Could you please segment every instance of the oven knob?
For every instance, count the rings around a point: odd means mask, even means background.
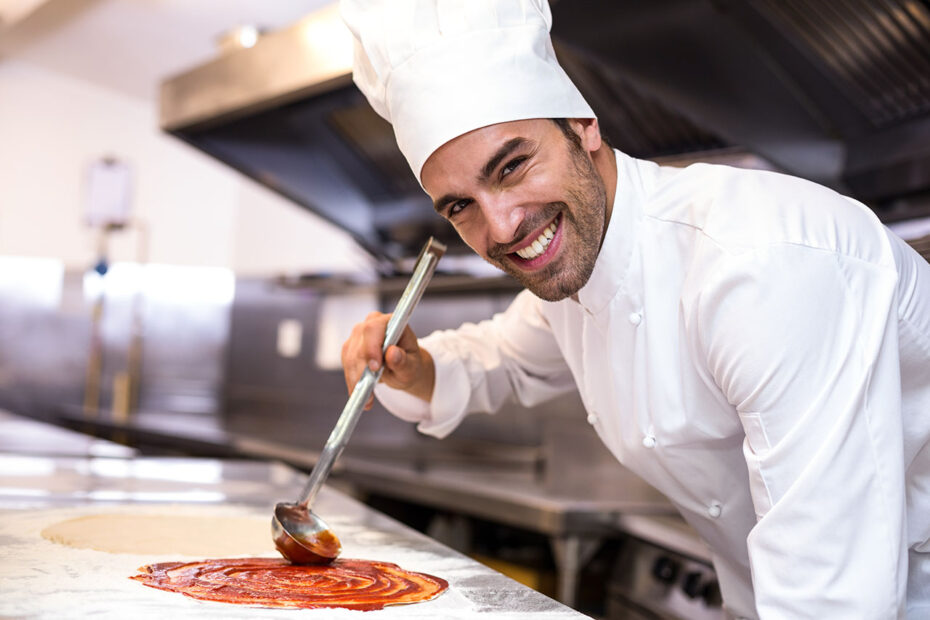
[[[697,571],[690,571],[685,576],[682,585],[682,590],[689,598],[694,599],[701,595],[704,586],[702,573]]]
[[[676,580],[679,570],[679,564],[667,556],[660,556],[655,561],[652,568],[652,575],[660,582],[666,584],[671,584]]]

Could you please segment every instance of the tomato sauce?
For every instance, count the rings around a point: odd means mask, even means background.
[[[347,559],[339,559],[327,565],[296,565],[279,558],[237,558],[207,560],[195,562],[171,562],[146,565],[139,569],[141,574],[130,577],[150,587],[180,593],[196,599],[275,608],[342,608],[365,611],[382,609],[386,606],[426,601],[436,597],[449,587],[445,580],[426,574],[406,571],[394,563]]]

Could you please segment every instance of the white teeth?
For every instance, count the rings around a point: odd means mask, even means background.
[[[555,221],[546,228],[532,244],[516,252],[516,254],[525,260],[531,260],[537,257],[543,253],[553,238],[557,225],[557,221]]]

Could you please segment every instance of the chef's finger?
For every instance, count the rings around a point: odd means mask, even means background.
[[[344,344],[342,350],[342,361],[344,373],[344,377],[348,391],[351,391],[352,387],[357,380],[355,371],[352,367],[353,365],[351,361],[351,341],[347,340]]]
[[[379,333],[380,313],[372,313],[363,321],[354,326],[350,335],[343,345],[341,354],[347,390],[351,393],[371,359],[369,349],[375,349],[377,361],[380,361],[380,349],[384,336],[382,327]],[[373,339],[377,342],[374,346],[369,343]]]
[[[355,367],[347,367],[344,368],[344,376],[347,389],[347,393],[351,394],[352,391],[360,378],[362,374],[362,370],[359,370]]]
[[[348,369],[345,370],[345,377],[347,388],[347,392],[351,394],[362,375],[364,366],[357,371],[351,371]],[[364,406],[364,410],[368,410],[372,408],[374,400],[373,393],[368,399]]]
[[[382,360],[382,352],[387,324],[390,318],[390,314],[375,313],[371,313],[362,324],[362,348],[360,352],[364,357],[366,363],[371,370],[375,371],[381,366]]]

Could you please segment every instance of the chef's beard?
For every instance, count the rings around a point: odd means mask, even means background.
[[[579,144],[568,140],[573,166],[566,192],[571,203],[551,202],[531,221],[525,220],[513,238],[522,238],[549,222],[560,212],[561,218],[562,238],[558,256],[543,268],[529,272],[521,269],[507,256],[507,247],[512,244],[497,244],[488,249],[488,262],[509,274],[535,295],[546,301],[558,301],[575,295],[587,282],[593,272],[606,224],[607,195],[605,186],[593,163]]]

